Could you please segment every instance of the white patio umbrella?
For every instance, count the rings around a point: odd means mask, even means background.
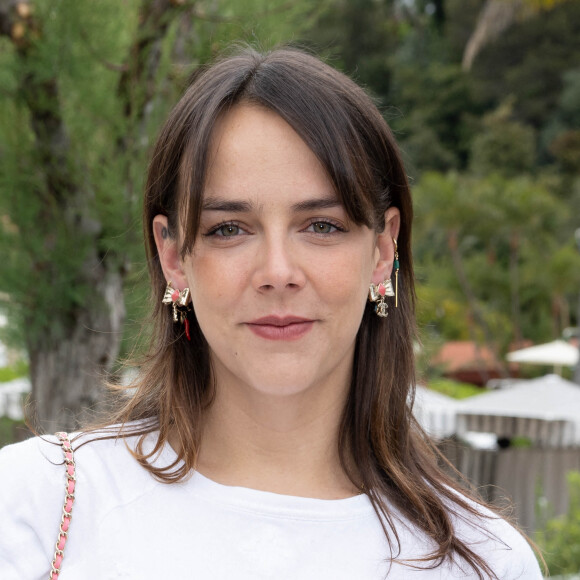
[[[578,348],[562,340],[556,340],[551,342],[522,349],[510,352],[506,355],[506,359],[511,362],[546,365],[553,365],[558,371],[564,366],[574,367],[578,363],[579,353]]]
[[[540,378],[521,382],[510,388],[479,395],[462,400],[457,410],[457,431],[459,435],[472,431],[494,433],[500,437],[524,436],[541,445],[554,447],[565,446],[580,446],[580,387],[555,375],[549,375]]]
[[[436,439],[443,439],[450,436],[456,432],[456,409],[460,402],[457,400],[417,384],[413,409],[413,413],[424,430],[432,437]]]

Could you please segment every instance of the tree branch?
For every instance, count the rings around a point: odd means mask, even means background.
[[[484,47],[498,37],[514,23],[523,6],[523,0],[514,0],[510,1],[500,0],[487,0],[484,6],[478,16],[476,26],[468,41],[463,54],[462,66],[463,70],[469,71],[475,59]]]
[[[161,52],[159,46],[165,35],[175,13],[184,10],[187,6],[187,2],[178,0],[143,0],[139,20],[139,31],[129,53],[129,60],[126,64],[119,81],[117,91],[124,104],[126,117],[130,119],[135,117],[139,122],[145,115],[145,104],[152,99],[155,91],[155,76],[160,63]],[[144,94],[138,99],[138,92],[132,89],[137,86],[143,88]]]
[[[487,0],[478,16],[475,28],[470,37],[464,50],[462,62],[462,67],[465,72],[470,70],[476,57],[486,46],[500,36],[518,20],[524,20],[533,16],[543,10],[548,11],[569,0]]]

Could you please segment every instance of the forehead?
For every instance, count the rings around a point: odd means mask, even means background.
[[[264,203],[280,201],[292,194],[297,202],[302,197],[320,196],[337,198],[336,192],[322,164],[292,127],[277,114],[265,108],[253,105],[242,104],[234,107],[219,118],[212,134],[204,195],[205,202],[214,197],[227,198],[238,196],[255,199],[256,203]]]

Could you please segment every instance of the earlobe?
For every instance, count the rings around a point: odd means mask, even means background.
[[[179,249],[176,238],[171,236],[169,230],[167,217],[163,215],[157,215],[153,220],[153,232],[161,266],[167,281],[172,281],[174,286],[180,289],[187,286],[183,270]]]

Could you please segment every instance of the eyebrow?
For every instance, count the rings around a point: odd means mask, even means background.
[[[246,201],[236,200],[226,200],[218,198],[209,198],[203,202],[202,210],[209,211],[219,211],[237,213],[245,213],[250,212],[255,208],[255,204]],[[327,209],[342,206],[341,202],[335,196],[331,197],[316,198],[299,202],[290,207],[295,212],[309,211],[321,209]]]
[[[211,198],[203,201],[202,210],[209,211],[219,211],[240,213],[252,211],[253,204],[245,201],[227,200],[216,198]]]
[[[342,205],[339,200],[335,197],[329,197],[327,198],[320,198],[302,201],[297,203],[292,206],[293,211],[297,212],[304,211],[308,211],[322,209],[327,209],[341,206]]]

